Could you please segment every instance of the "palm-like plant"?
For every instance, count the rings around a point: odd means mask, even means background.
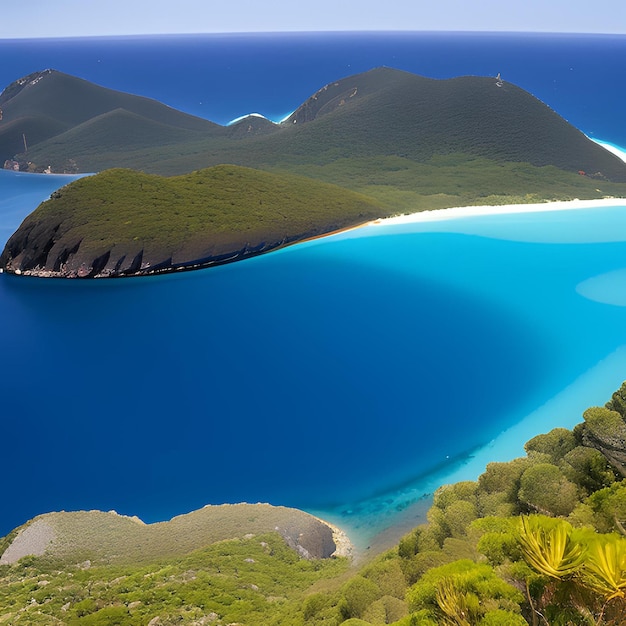
[[[584,584],[603,597],[607,601],[617,598],[626,598],[626,539],[615,535],[597,535],[588,544],[587,554],[583,574],[583,580]]]
[[[529,565],[539,573],[548,577],[560,580],[573,574],[580,569],[585,558],[585,550],[583,546],[572,539],[572,527],[567,521],[536,515],[538,516],[521,516],[518,531],[519,542],[525,559]]]
[[[480,602],[478,596],[470,591],[465,590],[461,577],[447,577],[440,580],[436,592],[436,599],[437,603],[444,614],[444,624],[451,626],[472,626],[476,621],[480,612]]]

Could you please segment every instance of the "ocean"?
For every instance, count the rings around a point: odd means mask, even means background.
[[[80,283],[0,275],[1,423],[5,472],[0,519],[0,536],[40,512],[98,508],[157,521],[212,503],[247,501],[296,506],[330,518],[364,541],[403,518],[420,499],[446,480],[476,477],[487,461],[522,455],[524,440],[557,426],[574,426],[586,406],[605,402],[626,376],[625,334],[626,207],[468,218],[440,222],[372,226],[309,242],[235,264],[178,275]],[[438,78],[464,74],[496,74],[529,90],[593,138],[626,147],[622,113],[626,37],[585,35],[405,34],[351,34],[188,36],[21,41],[0,40],[0,85],[49,66],[113,88],[149,96],[222,124],[251,111],[279,120],[327,82],[383,64]],[[3,243],[27,213],[69,178],[0,171],[0,237]]]

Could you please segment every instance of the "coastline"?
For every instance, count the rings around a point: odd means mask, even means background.
[[[368,223],[368,225],[382,226],[404,224],[420,222],[433,222],[460,218],[523,213],[534,213],[543,212],[626,206],[626,198],[603,198],[603,199],[555,201],[523,204],[497,205],[475,205],[428,210],[391,217],[379,219]]]
[[[293,246],[306,244],[330,238],[343,236],[349,233],[363,234],[364,229],[371,228],[380,228],[413,224],[445,222],[460,219],[476,217],[487,217],[501,215],[526,214],[575,210],[584,210],[596,208],[626,207],[626,197],[611,197],[600,199],[580,200],[580,199],[517,204],[493,205],[469,205],[438,209],[429,209],[387,217],[379,218],[351,226],[345,227],[289,243],[271,251],[276,252],[283,251]]]
[[[504,429],[489,442],[464,457],[452,461],[448,467],[439,469],[404,486],[365,500],[353,503],[348,514],[330,510],[307,510],[328,525],[338,527],[347,535],[353,547],[353,556],[356,562],[376,555],[395,546],[403,536],[419,525],[427,522],[427,513],[432,505],[434,492],[443,485],[477,480],[491,462],[507,462],[526,455],[523,445],[534,436],[558,427],[572,429],[583,420],[582,413],[591,406],[602,406],[626,378],[626,345],[621,345],[596,363],[544,403],[536,407],[516,423]]]
[[[220,266],[287,249],[293,246],[342,235],[368,227],[393,226],[418,223],[439,222],[462,218],[515,214],[626,206],[626,198],[611,197],[602,199],[554,201],[519,204],[491,205],[472,205],[420,211],[376,219],[349,225],[325,232],[271,243],[264,242],[256,247],[246,244],[243,248],[215,257],[187,261],[176,264],[160,263],[144,265],[133,272],[113,273],[105,271],[94,272],[94,267],[84,267],[76,274],[69,274],[64,271],[41,269],[23,270],[11,267],[10,263],[0,269],[0,273],[41,278],[62,278],[66,279],[87,278],[128,278],[170,274]]]

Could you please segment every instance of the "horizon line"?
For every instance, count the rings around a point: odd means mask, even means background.
[[[626,37],[626,32],[590,32],[538,30],[529,31],[519,30],[473,30],[451,29],[366,29],[354,30],[333,29],[329,30],[292,30],[258,31],[170,32],[73,35],[28,35],[6,36],[0,35],[0,42],[39,40],[119,39],[130,39],[160,37],[195,37],[262,36],[296,36],[309,35],[313,36],[336,35],[391,35],[395,34],[408,35],[486,35],[561,36]]]

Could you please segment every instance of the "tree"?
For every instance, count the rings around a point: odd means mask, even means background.
[[[615,482],[615,475],[605,456],[596,449],[583,446],[577,446],[564,456],[559,466],[567,478],[587,491],[587,493],[592,493],[609,486]]]
[[[491,611],[499,609],[520,613],[519,603],[524,600],[519,591],[497,576],[492,567],[486,564],[478,564],[468,559],[464,559],[429,570],[407,593],[407,599],[410,611],[433,621],[438,624],[451,624],[457,626],[473,626],[481,623],[482,619]]]
[[[576,447],[576,441],[574,435],[570,430],[563,428],[555,428],[548,433],[539,435],[529,440],[524,447],[529,456],[533,452],[537,452],[545,454],[550,457],[551,462],[556,463],[562,459],[566,454]]]
[[[620,414],[622,418],[626,419],[626,381],[621,385],[620,389],[613,393],[611,399],[605,406],[608,410],[614,411]]]
[[[568,516],[579,502],[579,496],[577,486],[567,479],[557,466],[547,463],[540,463],[528,468],[523,474],[520,481],[520,487],[518,495],[519,499],[537,512],[559,516]]]

